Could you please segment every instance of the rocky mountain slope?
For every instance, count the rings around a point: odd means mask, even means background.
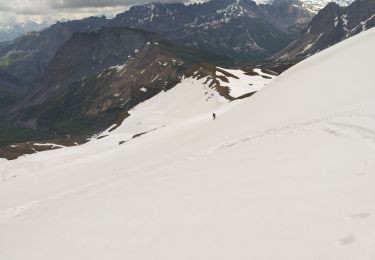
[[[21,84],[16,78],[4,71],[3,72],[0,68],[0,115],[8,108],[16,102],[26,91],[26,87]]]
[[[205,3],[188,5],[178,4],[150,4],[135,6],[111,20],[101,17],[93,17],[81,20],[58,23],[38,33],[31,33],[17,39],[10,43],[0,44],[0,68],[18,78],[27,85],[31,85],[43,75],[49,63],[62,46],[69,40],[74,32],[90,32],[106,26],[129,27],[144,29],[158,33],[178,44],[193,47],[198,47],[208,52],[228,55],[236,59],[246,61],[253,61],[265,58],[279,51],[287,45],[300,31],[299,25],[304,24],[312,18],[312,13],[303,8],[292,5],[285,6],[258,6],[250,0],[213,0]],[[287,29],[292,26],[294,28],[292,33]]]
[[[303,6],[299,0],[275,0],[267,4],[260,4],[259,6],[264,10],[281,26],[288,32],[289,39],[292,41],[299,37],[304,28],[311,20],[314,15],[315,14],[308,9],[303,7]]]
[[[173,88],[185,77],[207,78],[207,86],[221,95],[223,99],[231,101],[252,96],[285,67],[263,67],[241,66],[241,71],[227,70],[214,66],[226,64],[229,66],[234,64],[234,60],[222,55],[215,55],[192,48],[178,46],[156,34],[139,29],[123,28],[104,28],[90,33],[76,33],[61,49],[50,64],[40,82],[22,100],[11,107],[0,118],[2,128],[15,130],[16,131],[3,133],[3,141],[0,137],[0,155],[11,159],[23,154],[48,149],[52,149],[59,146],[34,146],[35,141],[67,145],[85,142],[87,138],[113,125],[119,125],[128,115],[129,110],[159,93]],[[234,91],[228,84],[238,85]],[[82,46],[91,46],[82,52]]]
[[[2,43],[0,46],[0,68],[10,74],[17,78],[24,84],[29,85],[43,74],[48,64],[62,45],[69,40],[74,32],[87,32],[96,30],[106,25],[108,21],[105,17],[92,17],[81,20],[58,23],[40,32],[35,32],[29,33],[9,43]]]
[[[319,12],[307,26],[302,36],[292,43],[286,48],[271,58],[273,60],[290,60],[295,59],[300,60],[312,55],[333,45],[343,40],[375,26],[375,1],[371,0],[357,0],[347,7],[341,7],[333,2],[329,4]]]
[[[119,15],[109,23],[113,26],[127,26],[155,31],[180,44],[202,48],[203,50],[224,53],[240,60],[258,60],[268,56],[279,49],[289,41],[287,30],[290,26],[308,21],[312,18],[312,13],[302,8],[288,4],[288,11],[286,5],[258,6],[250,0],[213,0],[207,2],[189,5],[177,4],[151,4],[131,7],[129,11]]]
[[[91,33],[76,33],[61,49],[50,63],[40,81],[21,101],[11,107],[1,118],[1,125],[8,127],[25,127],[33,129],[47,130],[59,136],[78,134],[86,137],[107,127],[125,116],[130,108],[160,92],[174,87],[186,73],[190,71],[192,66],[199,63],[222,64],[230,64],[230,58],[224,56],[208,54],[199,50],[177,46],[165,40],[159,35],[139,29],[121,28],[105,28]]]

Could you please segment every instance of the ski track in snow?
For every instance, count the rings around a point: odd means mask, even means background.
[[[360,118],[369,118],[375,121],[375,115],[363,113],[360,111],[345,111],[347,112],[337,113],[319,118],[306,121],[297,122],[279,127],[266,129],[258,133],[225,142],[215,146],[201,150],[163,167],[158,168],[152,171],[147,173],[147,175],[152,175],[163,170],[188,161],[195,160],[222,150],[230,148],[234,146],[264,138],[286,133],[292,134],[309,126],[319,126],[329,133],[339,137],[358,137],[369,141],[375,150],[375,131],[361,126],[335,122],[331,120],[351,118],[355,117]],[[114,179],[125,175],[121,173],[117,173],[105,178],[83,185],[71,190],[63,192],[42,200],[34,201],[14,207],[6,209],[0,211],[0,222],[10,218],[17,217],[27,211],[46,203],[50,202],[81,192],[88,192],[90,188],[93,188],[99,185],[105,184],[110,185]],[[357,220],[364,219],[370,216],[370,213],[366,212],[361,212],[350,215],[349,219],[353,221]],[[337,240],[342,245],[346,245],[354,242],[354,236],[351,234]],[[363,175],[362,171],[359,175]]]
[[[10,218],[18,217],[25,213],[25,212],[44,205],[51,202],[64,198],[68,196],[75,195],[81,193],[88,193],[91,197],[90,189],[94,188],[100,185],[110,185],[114,183],[119,177],[124,176],[124,173],[118,172],[120,173],[110,175],[109,177],[102,178],[92,182],[82,185],[70,190],[65,191],[41,200],[32,201],[18,206],[0,210],[0,224]]]
[[[195,160],[234,146],[264,138],[286,133],[293,134],[298,131],[306,130],[306,127],[319,127],[320,130],[325,130],[330,134],[340,137],[362,138],[370,142],[370,143],[375,150],[375,131],[362,126],[336,122],[337,120],[344,121],[346,119],[355,117],[361,119],[365,118],[375,120],[375,115],[367,114],[360,111],[345,111],[347,112],[337,113],[319,118],[306,121],[297,122],[279,127],[267,129],[258,133],[225,142],[219,145],[204,149],[176,161],[175,162],[147,172],[143,175],[152,175],[177,165],[184,163],[188,161]],[[10,219],[20,217],[27,212],[38,207],[47,207],[52,203],[64,198],[76,195],[75,200],[85,196],[93,196],[92,191],[100,185],[103,188],[113,185],[121,178],[127,175],[120,172],[97,180],[57,194],[41,200],[32,201],[18,206],[0,210],[0,224],[5,223]],[[372,216],[370,212],[362,211],[350,215],[346,218],[348,223],[355,223],[365,221]],[[354,231],[339,237],[336,240],[336,244],[341,247],[350,245],[356,242],[356,237]],[[366,164],[365,169],[358,174],[363,177],[366,168]]]
[[[297,130],[303,129],[305,127],[323,123],[328,124],[332,128],[326,128],[326,131],[332,134],[337,135],[341,135],[340,131],[345,131],[354,134],[354,135],[362,138],[369,139],[374,145],[375,150],[375,131],[367,128],[355,125],[340,123],[330,122],[331,120],[339,118],[342,119],[355,117],[359,117],[372,118],[375,122],[375,115],[367,114],[363,113],[360,111],[346,111],[348,112],[337,113],[319,118],[306,121],[297,122],[292,124],[281,126],[282,127],[271,128],[261,131],[261,132],[240,138],[228,141],[217,146],[212,147],[202,150],[182,159],[178,163],[186,161],[192,160],[208,155],[217,151],[229,148],[245,142],[253,141],[261,138],[275,135],[287,132],[291,133]]]
[[[201,158],[222,150],[227,149],[245,142],[250,142],[259,139],[286,133],[292,134],[300,130],[304,130],[308,127],[317,127],[321,130],[326,130],[329,134],[333,134],[340,137],[362,138],[370,142],[370,144],[375,152],[375,132],[371,129],[358,125],[334,122],[333,120],[346,120],[355,118],[360,119],[370,119],[375,122],[375,115],[367,114],[357,110],[352,111],[348,111],[340,113],[334,113],[334,114],[311,120],[298,122],[280,127],[267,129],[258,133],[241,138],[229,141],[213,147],[205,149],[184,158],[168,166],[156,170],[151,173],[152,174],[173,166],[177,164],[181,164],[185,162]],[[364,211],[351,214],[347,218],[349,228],[353,226],[354,231],[356,229],[355,224],[365,221],[372,216],[369,212]],[[350,232],[345,235],[338,236],[336,240],[332,240],[340,247],[344,247],[352,245],[356,242],[356,237],[355,232]],[[366,166],[367,162],[365,162],[365,168],[360,175],[362,176],[366,170]],[[341,131],[349,134],[346,135],[336,133]],[[325,128],[326,125],[330,126],[329,129]],[[375,239],[372,240],[375,244]]]
[[[333,122],[329,122],[330,126],[330,127],[327,128],[327,131],[334,135],[346,137],[358,137],[366,140],[367,141],[375,148],[375,131],[372,130],[368,128],[357,125],[342,123]]]

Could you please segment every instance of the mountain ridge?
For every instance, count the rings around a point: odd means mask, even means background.
[[[269,5],[276,4],[282,2],[286,2],[291,1],[298,5],[299,6],[306,8],[311,11],[315,13],[317,13],[322,9],[328,4],[331,2],[333,2],[341,6],[347,6],[356,0],[253,0],[259,4],[271,4]]]
[[[275,16],[277,6],[264,8],[258,6],[250,0],[214,0],[206,3],[189,5],[177,4],[150,4],[135,6],[111,19],[103,17],[92,17],[81,20],[58,23],[38,33],[32,33],[21,37],[10,43],[4,43],[0,45],[0,68],[20,79],[27,85],[32,85],[43,73],[49,63],[62,45],[69,40],[74,32],[91,32],[103,27],[113,26],[124,27],[131,27],[150,30],[161,34],[165,37],[180,44],[192,47],[200,47],[206,51],[226,54],[240,60],[254,61],[267,57],[284,48],[291,40],[287,29],[292,23],[311,19],[312,15],[308,12],[300,10],[300,8],[291,6],[295,11],[286,13],[282,16]],[[291,36],[292,40],[300,29]]]
[[[371,0],[358,0],[346,7],[341,7],[334,3],[330,3],[318,13],[306,27],[302,35],[296,40],[283,50],[270,58],[272,60],[288,60],[295,59],[300,60],[312,55],[350,37],[375,26],[375,2]]]

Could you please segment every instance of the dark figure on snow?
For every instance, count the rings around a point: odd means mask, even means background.
[[[216,118],[216,114],[214,112],[213,114],[213,120],[217,119]]]

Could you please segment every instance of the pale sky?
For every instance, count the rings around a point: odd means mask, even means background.
[[[90,16],[103,14],[108,16],[112,16],[127,10],[130,6],[149,2],[152,0],[0,0],[0,25],[7,25],[9,24],[25,22],[29,20],[40,22],[46,21],[50,23],[59,20],[70,19],[79,19]],[[158,0],[158,2],[183,2],[186,0]]]

